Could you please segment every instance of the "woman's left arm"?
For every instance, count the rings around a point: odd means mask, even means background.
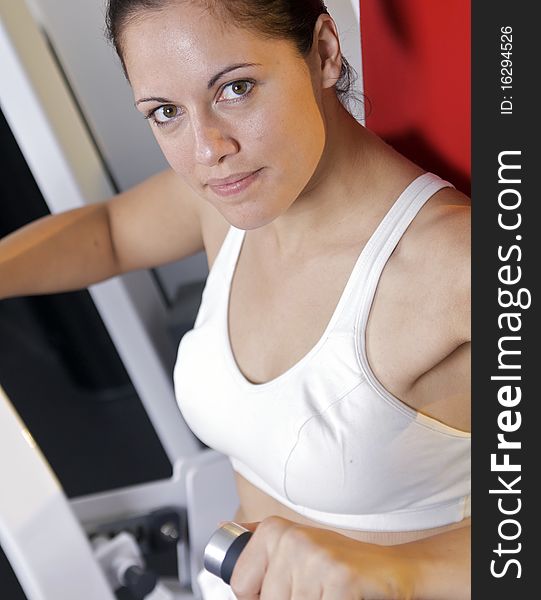
[[[363,543],[330,530],[300,525],[282,518],[272,516],[258,523],[241,524],[255,533],[239,557],[231,579],[231,586],[238,600],[464,600],[470,599],[470,527],[466,526],[421,540],[393,546],[385,546]]]

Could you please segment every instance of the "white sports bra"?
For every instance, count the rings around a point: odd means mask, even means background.
[[[299,514],[328,526],[365,531],[405,531],[432,528],[460,521],[470,514],[470,434],[450,427],[412,409],[391,394],[377,380],[368,363],[365,345],[366,325],[380,275],[392,251],[421,207],[437,190],[452,185],[427,172],[412,182],[397,199],[361,252],[325,332],[313,348],[291,368],[268,383],[252,384],[242,375],[232,354],[228,331],[228,308],[231,283],[245,233],[231,226],[209,275],[195,326],[180,342],[174,376],[177,399],[185,420],[196,436],[209,446],[229,456],[233,468],[253,484]]]

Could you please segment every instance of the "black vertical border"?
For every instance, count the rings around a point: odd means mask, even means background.
[[[472,598],[491,600],[538,597],[541,568],[536,558],[539,523],[537,515],[541,508],[538,479],[541,465],[540,390],[541,372],[540,331],[537,312],[541,250],[541,211],[536,210],[541,192],[540,108],[539,96],[534,92],[541,68],[541,23],[533,14],[535,5],[524,1],[472,0],[472,176],[473,246],[472,271],[473,298],[472,385],[472,589]],[[496,473],[491,471],[491,454],[497,452],[498,416],[505,409],[498,401],[498,389],[506,382],[492,381],[490,377],[504,373],[498,369],[498,339],[507,333],[499,328],[498,317],[502,312],[519,312],[522,326],[514,347],[522,352],[513,359],[521,368],[512,373],[520,375],[521,401],[513,410],[520,412],[521,426],[515,433],[506,433],[506,438],[521,442],[521,448],[509,452],[511,462],[521,464],[519,473]],[[499,204],[498,196],[503,189],[512,187],[520,193],[521,204],[513,214],[504,213],[510,219],[521,215],[522,223],[519,229],[507,232],[498,225]],[[512,27],[512,90],[501,90],[501,27]],[[521,151],[510,162],[521,165],[520,184],[504,185],[498,183],[498,154],[504,151]],[[533,305],[525,310],[520,307],[505,309],[498,305],[498,287],[511,290],[529,289]],[[517,519],[522,530],[516,540],[502,540],[497,528],[505,518]],[[513,276],[519,266],[522,271],[521,281],[515,286],[500,286],[498,270],[506,264],[511,265]],[[509,482],[519,475],[522,480],[512,489],[521,489],[520,494],[493,495],[488,490],[504,488],[498,481],[498,474]],[[520,246],[521,256],[515,251],[506,263],[498,258],[498,246],[508,250],[514,244]],[[515,516],[502,515],[498,507],[499,497],[508,509],[516,508],[519,497],[523,505]],[[512,114],[501,114],[500,104],[506,95],[513,102]],[[509,523],[502,528],[505,535],[513,536],[519,528]],[[494,552],[500,542],[505,549],[518,552],[499,555]],[[496,577],[491,573],[491,563],[494,559],[494,570],[504,576]],[[521,573],[516,562],[505,566],[510,559],[519,560]]]

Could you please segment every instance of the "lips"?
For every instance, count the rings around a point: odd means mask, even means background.
[[[224,196],[231,196],[240,193],[249,187],[258,177],[262,169],[254,171],[238,173],[225,178],[208,180],[207,184],[217,195]]]
[[[212,179],[208,180],[207,184],[212,187],[218,187],[225,186],[231,184],[236,183],[248,177],[257,171],[250,171],[248,172],[238,173],[222,179]]]

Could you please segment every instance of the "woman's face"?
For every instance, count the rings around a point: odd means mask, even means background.
[[[170,165],[200,195],[214,205],[231,224],[244,229],[260,228],[285,212],[308,184],[321,158],[325,142],[324,122],[315,92],[317,87],[307,64],[289,41],[270,39],[223,22],[194,3],[172,3],[163,10],[143,13],[125,27],[122,38],[125,62],[138,110],[149,118],[155,136]]]

